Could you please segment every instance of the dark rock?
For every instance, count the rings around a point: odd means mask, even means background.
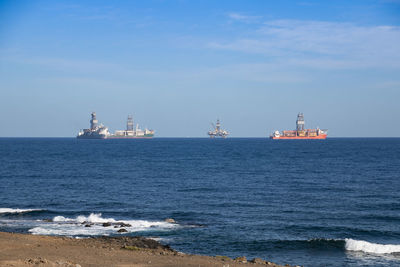
[[[90,224],[86,224],[85,227],[91,227],[91,225]]]
[[[124,232],[128,232],[126,229],[122,228],[117,231],[117,232],[121,233]]]
[[[252,263],[259,264],[267,264],[267,262],[266,261],[261,259],[262,258],[255,258],[249,261]]]
[[[232,259],[227,256],[216,255],[215,258],[223,261],[231,261]]]
[[[111,223],[107,222],[102,224],[103,227],[107,227],[111,226]]]
[[[27,259],[26,262],[27,263],[31,265],[31,264],[36,265],[40,265],[49,263],[48,262],[48,260],[40,257],[32,259]]]
[[[53,219],[45,219],[42,221],[47,222],[53,222]]]
[[[102,243],[106,243],[110,245],[111,246],[118,246],[121,248],[125,246],[135,246],[139,248],[160,249],[172,252],[174,252],[174,250],[169,247],[169,246],[161,244],[160,242],[148,238],[136,236],[135,237],[129,236],[122,236],[114,237],[102,236],[100,237],[94,237],[86,239],[82,239],[83,241],[81,242],[87,242],[91,245],[93,241],[98,241]]]
[[[247,263],[247,258],[244,256],[240,256],[242,257],[238,257],[234,259],[236,262]]]
[[[118,222],[113,224],[116,226],[123,227],[131,227],[131,225],[123,222]]]

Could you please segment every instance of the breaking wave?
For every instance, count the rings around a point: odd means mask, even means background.
[[[253,241],[249,241],[242,244],[248,248],[255,249],[262,247],[269,250],[271,249],[294,250],[308,250],[329,251],[336,250],[345,252],[348,251],[355,251],[372,254],[376,254],[377,256],[387,254],[400,255],[400,244],[381,244],[369,242],[361,240],[356,240],[348,238],[344,239],[337,239],[317,238],[305,240],[275,240]]]
[[[361,251],[367,253],[381,254],[385,254],[400,253],[400,245],[385,244],[381,244],[373,243],[361,240],[347,239],[345,239],[345,249],[351,251]]]
[[[47,235],[87,236],[110,235],[121,234],[117,231],[122,228],[126,230],[124,233],[128,233],[146,231],[164,231],[173,229],[179,226],[177,223],[170,223],[163,221],[132,220],[117,220],[113,218],[103,218],[101,213],[92,213],[88,216],[81,215],[74,218],[70,218],[62,216],[55,216],[51,222],[43,222],[39,225],[29,230],[32,234]],[[111,224],[105,226],[104,223]]]
[[[172,228],[176,226],[178,224],[174,223],[170,223],[163,221],[158,221],[136,220],[116,220],[113,218],[103,218],[101,213],[92,213],[88,216],[85,216],[81,215],[76,217],[75,219],[63,217],[64,216],[57,216],[53,218],[54,223],[55,222],[66,222],[87,223],[101,224],[104,223],[123,223],[132,225],[132,227],[155,227]]]
[[[0,214],[7,213],[26,213],[36,211],[41,211],[41,209],[21,209],[5,208],[0,208]]]

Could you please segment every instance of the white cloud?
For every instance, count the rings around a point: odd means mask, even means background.
[[[228,17],[231,19],[244,22],[252,22],[256,21],[262,17],[258,16],[253,16],[245,15],[238,13],[233,12],[228,14]]]
[[[221,42],[211,42],[208,46],[212,48],[260,54],[291,63],[303,63],[306,65],[314,65],[318,66],[322,64],[328,63],[334,67],[350,67],[350,68],[383,66],[388,67],[400,67],[400,27],[396,26],[360,26],[350,23],[344,23],[316,21],[282,20],[266,21],[255,31],[251,33],[251,37],[246,38],[242,38]]]

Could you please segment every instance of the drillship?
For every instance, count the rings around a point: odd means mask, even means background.
[[[210,138],[220,137],[225,138],[229,135],[228,131],[221,129],[221,127],[219,119],[218,118],[216,125],[215,125],[212,123],[211,123],[214,129],[209,131],[208,134]]]
[[[139,128],[139,124],[136,124],[136,128],[134,130],[134,126],[133,117],[129,114],[127,121],[127,123],[126,130],[116,130],[114,134],[110,134],[107,138],[114,139],[122,139],[143,138],[152,138],[154,135],[155,130],[150,130],[146,128],[143,130]]]
[[[96,113],[92,111],[91,116],[90,125],[90,129],[84,129],[78,132],[77,138],[84,139],[106,139],[109,135],[108,128],[102,125],[103,124],[98,124],[98,121],[96,117]]]
[[[326,139],[327,137],[327,130],[323,130],[318,128],[316,129],[304,129],[305,124],[304,117],[302,113],[299,113],[297,117],[296,124],[296,130],[285,130],[281,132],[277,131],[276,131],[269,137],[272,139]]]
[[[90,129],[83,129],[78,133],[77,138],[84,139],[125,139],[148,138],[153,138],[155,130],[150,130],[146,128],[145,130],[140,129],[137,123],[135,130],[132,116],[128,116],[127,125],[126,130],[118,130],[112,135],[108,130],[108,128],[98,123],[95,111],[91,115],[92,117],[90,121]]]

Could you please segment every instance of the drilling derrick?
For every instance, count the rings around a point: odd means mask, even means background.
[[[210,138],[219,137],[226,138],[229,134],[229,132],[223,129],[221,129],[221,125],[219,119],[218,119],[215,126],[213,125],[215,124],[211,123],[214,129],[214,130],[209,131],[208,134]]]
[[[220,132],[220,127],[221,125],[219,119],[217,119],[215,130],[218,132]]]
[[[92,112],[91,115],[90,126],[91,128],[89,129],[94,130],[96,129],[98,125],[98,121],[96,117],[96,113],[94,112]]]
[[[304,131],[304,123],[305,125],[303,113],[299,113],[297,117],[296,124],[296,130],[299,131]]]
[[[128,115],[127,124],[127,131],[133,131],[134,126],[133,117],[130,115]]]

